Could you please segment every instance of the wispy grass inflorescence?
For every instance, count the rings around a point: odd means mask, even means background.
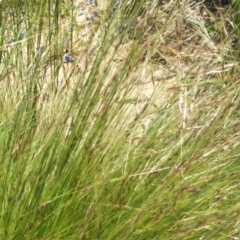
[[[240,115],[238,51],[237,44],[239,23],[237,10],[239,3],[224,5],[214,5],[215,10],[210,12],[208,5],[194,1],[88,1],[31,1],[0,1],[0,19],[1,23],[0,50],[0,161],[2,168],[0,175],[0,204],[1,208],[0,239],[202,239],[238,239],[240,235],[239,214],[239,168],[240,148],[239,119]],[[66,61],[64,54],[71,56],[72,61]]]

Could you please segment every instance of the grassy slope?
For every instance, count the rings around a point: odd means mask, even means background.
[[[47,1],[35,1],[35,5],[23,0],[24,9],[14,1],[10,4],[1,3],[1,28],[0,127],[0,159],[1,163],[0,200],[1,211],[0,232],[1,239],[225,239],[239,236],[239,159],[240,155],[239,138],[239,67],[235,64],[237,60],[228,44],[236,26],[232,8],[203,19],[194,4],[183,6],[180,1],[155,7],[140,1],[131,8],[127,7],[122,15],[123,4],[111,19],[109,9],[105,11],[94,10],[99,16],[89,25],[75,25],[75,12],[68,3],[54,5]],[[129,26],[138,19],[138,25],[131,33],[137,39],[129,41],[126,30],[119,36],[117,27],[122,21]],[[74,63],[62,64],[63,49],[68,47],[75,59]],[[17,37],[20,31],[25,32],[25,38],[8,46],[8,39]],[[45,51],[41,53],[36,49],[44,45]],[[29,14],[21,13],[25,8]],[[59,16],[65,13],[64,20]]]

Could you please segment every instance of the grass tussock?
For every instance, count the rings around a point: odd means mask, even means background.
[[[240,117],[239,80],[239,44],[237,40],[239,24],[238,1],[225,6],[214,5],[215,11],[202,3],[194,1],[119,1],[118,6],[113,0],[107,4],[101,0],[87,6],[79,1],[29,1],[0,1],[0,43],[0,160],[1,164],[0,183],[0,239],[202,239],[240,239],[239,173],[240,145],[239,121]],[[74,61],[64,64],[64,52],[67,48]]]

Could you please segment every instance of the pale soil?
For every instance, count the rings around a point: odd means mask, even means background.
[[[130,122],[138,115],[147,103],[152,102],[153,110],[161,107],[174,92],[179,91],[186,85],[186,80],[192,76],[195,80],[195,84],[203,80],[210,72],[207,68],[218,67],[216,72],[221,72],[222,61],[220,53],[218,56],[219,47],[204,37],[196,37],[194,48],[189,44],[192,40],[192,36],[196,35],[196,30],[190,28],[188,24],[179,23],[170,25],[166,34],[166,41],[159,41],[159,45],[160,53],[165,57],[167,61],[165,65],[159,63],[149,62],[148,64],[135,66],[122,84],[122,101],[124,100],[129,107],[127,112]],[[68,85],[68,91],[71,92],[75,84],[69,76],[71,69],[74,69],[72,76],[78,76],[82,72],[89,57],[90,56],[94,57],[101,44],[101,38],[103,33],[98,29],[90,46],[88,44],[89,38],[94,22],[98,17],[93,16],[93,20],[87,21],[86,14],[78,17],[79,8],[75,11],[76,21],[79,27],[74,32],[74,38],[76,42],[73,51],[76,52],[75,56],[75,63],[64,64],[60,71],[59,80],[59,87]],[[103,85],[103,89],[107,87],[121,67],[123,62],[127,57],[131,49],[132,40],[122,44],[114,58],[114,61],[111,61],[111,71],[107,74]],[[107,7],[107,1],[103,0],[98,0],[98,6],[93,5],[87,6],[84,5],[86,1],[81,1],[75,2],[77,6],[84,6],[87,12],[104,11]],[[151,122],[152,116],[150,115],[143,120],[143,130]],[[104,72],[108,66],[108,60],[107,56],[102,65],[100,71]],[[108,50],[110,59],[114,50],[114,46]],[[176,40],[173,34],[179,33],[181,40]],[[200,16],[197,15],[197,10],[191,14],[199,20]],[[152,54],[155,50],[150,47],[148,54]],[[229,65],[228,69],[231,70],[235,63]],[[99,104],[104,103],[104,99],[99,101]],[[68,24],[65,20],[63,25]],[[204,70],[199,72],[199,68]],[[81,78],[86,79],[86,75]],[[90,73],[91,68],[87,69]],[[202,33],[197,33],[201,36]]]
[[[163,55],[166,60],[166,64],[150,62],[144,65],[140,63],[132,68],[132,71],[122,83],[122,92],[120,100],[125,102],[129,107],[127,113],[130,122],[138,115],[147,103],[152,102],[151,107],[153,111],[165,104],[175,91],[179,91],[185,85],[185,81],[192,75],[196,82],[202,81],[208,72],[207,68],[202,74],[197,70],[205,65],[214,66],[218,66],[218,71],[221,72],[221,57],[216,58],[219,47],[215,46],[212,41],[200,37],[200,40],[195,40],[194,48],[188,44],[192,41],[191,36],[197,34],[195,30],[181,23],[174,25],[169,26],[168,30],[165,34],[164,40],[158,40],[158,51]],[[85,76],[81,76],[84,68],[88,59],[94,59],[100,46],[103,33],[101,29],[97,31],[90,45],[88,44],[91,31],[93,31],[94,21],[98,20],[99,16],[93,17],[93,20],[87,21],[86,15],[78,16],[79,10],[78,6],[75,11],[77,27],[76,25],[73,36],[74,44],[72,51],[74,62],[67,64],[63,64],[59,71],[58,85],[59,89],[66,86],[70,98],[73,89],[77,81],[87,79],[87,75],[91,70],[91,60],[88,64],[88,70]],[[127,42],[123,42],[121,46],[111,62],[111,70],[106,76],[104,80],[103,89],[107,87],[109,83],[121,68],[131,49],[132,39]],[[86,12],[92,12],[96,11],[100,13],[107,8],[107,0],[98,0],[98,5],[85,6],[85,0],[76,1],[76,6],[82,5],[86,8]],[[51,85],[51,72],[49,68],[43,75],[45,81],[40,94],[43,101],[47,94]],[[63,19],[61,25],[63,30],[60,34],[64,35],[69,23],[67,19]],[[150,115],[143,120],[143,130],[151,122],[152,116]],[[109,60],[107,56],[101,67],[100,71],[104,72],[108,66]],[[181,39],[175,39],[174,34],[179,31]],[[109,59],[114,51],[114,45],[109,50]],[[152,54],[156,49],[150,47],[147,54]],[[100,99],[99,104],[103,103],[105,99]],[[71,48],[67,42],[65,48]],[[229,67],[230,70],[234,65],[234,63]],[[194,75],[196,71],[200,75]],[[197,18],[200,16],[192,14]],[[49,54],[47,51],[42,54]],[[184,45],[180,42],[186,42]]]

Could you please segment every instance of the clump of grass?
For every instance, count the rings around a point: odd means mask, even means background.
[[[153,3],[142,1],[119,4],[113,15],[112,10],[113,0],[105,10],[94,9],[100,15],[92,21],[79,26],[75,20],[76,12],[72,7],[73,2],[65,3],[58,1],[53,5],[48,1],[36,1],[33,7],[25,1],[20,5],[15,1],[8,4],[1,2],[1,19],[7,26],[1,25],[0,128],[0,158],[2,169],[0,176],[1,180],[0,203],[1,208],[0,239],[214,239],[239,238],[239,186],[238,182],[239,168],[239,94],[238,79],[239,71],[233,51],[228,43],[237,30],[237,21],[229,14],[235,11],[230,8],[216,14],[199,15],[197,3],[185,4],[181,1]],[[63,55],[67,47],[75,62],[63,63]],[[18,35],[20,31],[25,33],[24,37],[9,44],[8,39]],[[119,24],[125,28],[119,33]],[[66,10],[64,20],[60,14]],[[231,27],[226,28],[226,23],[231,23]],[[12,14],[5,15],[11,10]]]

